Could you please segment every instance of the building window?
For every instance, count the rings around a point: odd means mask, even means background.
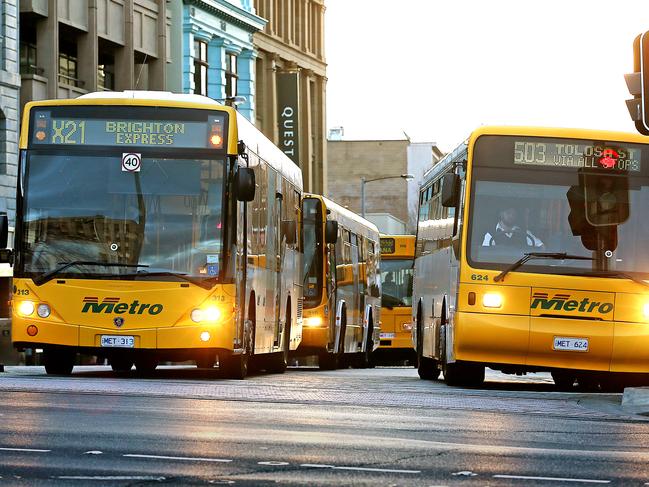
[[[209,65],[207,61],[207,43],[199,40],[194,40],[194,93],[207,96],[207,74]]]
[[[39,74],[39,69],[37,66],[37,51],[35,43],[20,42],[20,74]]]
[[[59,66],[58,79],[60,83],[76,87],[80,87],[83,83],[78,78],[78,63],[76,39],[71,33],[60,30],[59,35]]]
[[[102,91],[111,91],[115,89],[114,67],[114,63],[107,63],[103,64],[98,64],[97,81],[98,85],[98,89]]]
[[[235,97],[237,94],[237,82],[238,78],[237,69],[237,55],[230,53],[226,53],[226,60],[225,73],[226,81],[225,94],[226,98]]]

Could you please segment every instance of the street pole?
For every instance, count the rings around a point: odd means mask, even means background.
[[[365,217],[365,185],[366,181],[365,177],[361,177],[361,215],[364,219]]]

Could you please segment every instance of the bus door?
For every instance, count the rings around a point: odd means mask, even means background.
[[[351,260],[353,277],[352,290],[353,299],[352,302],[352,315],[354,334],[354,342],[357,343],[362,340],[362,322],[364,313],[361,307],[360,290],[360,276],[359,253],[358,238],[356,234],[351,234]]]
[[[274,258],[274,277],[273,288],[275,297],[273,318],[274,322],[274,341],[273,346],[280,346],[280,341],[282,328],[280,325],[283,283],[282,277],[285,271],[284,265],[285,245],[283,238],[282,225],[283,195],[280,188],[280,182],[278,182],[277,189],[275,196],[275,205],[273,218],[276,230],[274,237],[274,245],[275,249]]]
[[[336,321],[337,291],[336,268],[336,256],[335,245],[342,245],[338,243],[336,244],[326,244],[326,257],[327,261],[325,278],[327,297],[327,308],[329,320],[329,340],[328,345],[332,350],[335,345]],[[339,241],[341,239],[339,231]]]

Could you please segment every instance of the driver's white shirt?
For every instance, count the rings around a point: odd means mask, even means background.
[[[543,242],[539,239],[531,232],[529,230],[525,232],[527,236],[527,241],[534,247],[543,247]],[[510,231],[506,231],[500,221],[496,226],[496,232],[500,231],[504,233],[510,239],[516,231],[523,231],[520,227],[516,226],[512,227]],[[493,236],[489,231],[485,235],[482,246],[491,246],[495,245],[495,241]]]

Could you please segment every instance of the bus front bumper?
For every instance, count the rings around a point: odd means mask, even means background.
[[[488,364],[501,364],[526,366],[532,369],[547,369],[562,368],[601,371],[639,373],[649,373],[649,324],[547,317],[457,312],[454,319],[453,335],[455,359]],[[578,351],[562,349],[560,344],[567,343],[565,339],[579,339],[587,346]]]

